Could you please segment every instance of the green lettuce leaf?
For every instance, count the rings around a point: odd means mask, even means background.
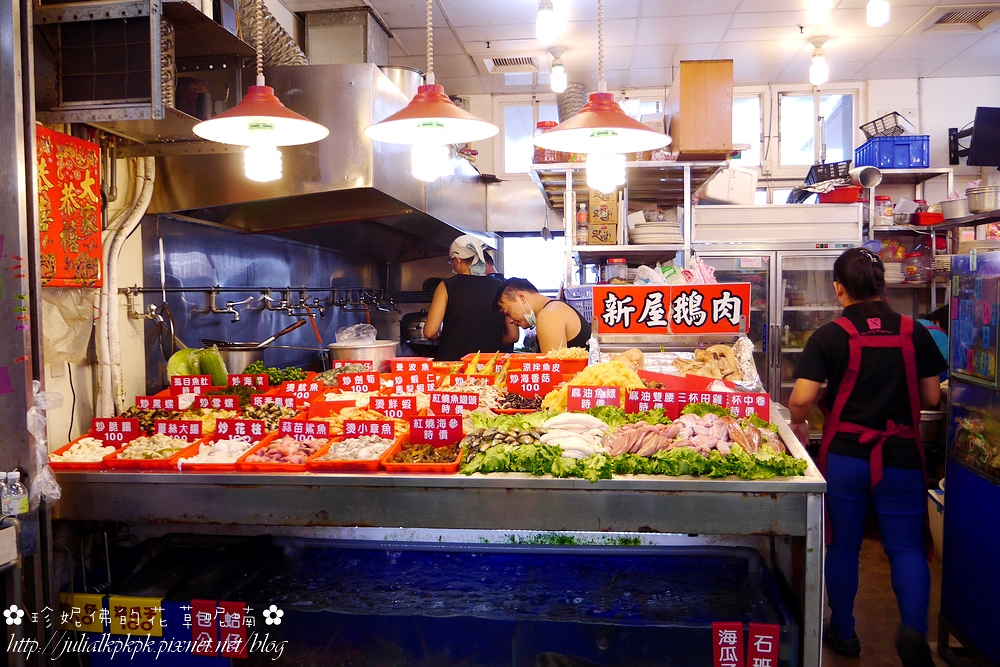
[[[693,414],[702,417],[709,413],[713,413],[721,417],[730,416],[729,411],[722,406],[712,404],[704,402],[688,403],[682,410],[682,414]]]

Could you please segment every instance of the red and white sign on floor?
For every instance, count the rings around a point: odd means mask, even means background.
[[[240,419],[218,419],[216,422],[216,429],[215,434],[219,439],[230,438],[244,438],[248,437],[255,441],[263,438],[266,433],[266,423],[262,420]]]
[[[265,374],[228,374],[228,386],[233,387],[247,387],[259,389],[265,389],[269,388],[269,376]]]
[[[777,667],[780,635],[780,627],[775,624],[751,623],[749,625],[749,635],[747,641],[747,667]]]
[[[295,439],[301,441],[317,438],[329,438],[329,433],[330,423],[322,420],[311,420],[281,419],[279,422],[279,434],[282,436],[291,436]]]
[[[625,411],[629,413],[644,412],[655,409],[663,409],[668,417],[675,420],[679,415],[677,391],[661,389],[630,389],[626,397]]]
[[[656,286],[604,285],[595,286],[593,292],[593,319],[597,333],[647,334],[732,334],[740,332],[742,319],[749,328],[750,307],[750,283],[719,283],[717,284]]]
[[[724,395],[726,398],[725,406],[734,417],[748,417],[751,415],[755,415],[766,421],[770,421],[770,396],[766,393],[730,393]]]
[[[170,394],[177,394],[188,393],[195,394],[199,394],[209,389],[212,385],[212,379],[210,375],[204,375],[186,376],[178,375],[170,378]]]
[[[135,404],[139,409],[148,410],[160,410],[175,411],[178,409],[177,396],[136,396]]]
[[[543,397],[550,392],[553,386],[553,373],[549,371],[513,371],[508,373],[507,380],[507,388],[508,392],[528,398],[539,396]]]
[[[429,417],[416,416],[409,418],[410,428],[410,439],[412,444],[430,444],[434,446],[448,446],[459,442],[463,439],[462,420],[459,416],[441,417]]]
[[[620,388],[616,386],[597,386],[569,385],[568,390],[568,403],[567,412],[583,412],[592,408],[609,405],[620,406]]]
[[[394,438],[394,422],[390,420],[345,420],[343,424],[343,433],[345,438],[350,438],[366,436],[373,436],[391,439]]]
[[[394,419],[402,419],[417,413],[417,404],[415,396],[403,395],[391,395],[387,396],[372,396],[369,400],[369,408]]]
[[[199,439],[203,436],[203,425],[201,421],[193,420],[184,420],[171,419],[167,420],[154,420],[155,428],[156,433],[179,439],[183,439],[189,442],[193,442]]]
[[[475,410],[478,406],[479,399],[479,395],[475,393],[451,392],[439,392],[435,391],[430,393],[430,406],[435,415],[460,415],[462,412]]]
[[[713,622],[712,627],[713,655],[713,667],[744,667],[744,647],[743,626],[741,622]]]
[[[191,618],[192,644],[192,653],[196,655],[209,656],[215,656],[217,652],[217,645],[216,606],[215,601],[192,599],[190,612]]]
[[[90,434],[106,444],[121,445],[128,443],[141,435],[138,418],[117,418],[93,418]]]

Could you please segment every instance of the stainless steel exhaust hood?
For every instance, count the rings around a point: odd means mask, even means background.
[[[257,183],[244,177],[242,153],[158,156],[157,180],[149,212],[215,223],[250,233],[268,233],[391,262],[443,255],[451,241],[466,230],[486,230],[486,187],[476,170],[465,159],[453,159],[457,174],[426,185],[409,174],[410,154],[409,147],[370,141],[363,133],[364,128],[406,106],[407,98],[373,64],[351,64],[269,68],[264,72],[268,83],[287,107],[329,127],[331,135],[316,144],[280,148],[283,158],[283,177],[272,183]]]

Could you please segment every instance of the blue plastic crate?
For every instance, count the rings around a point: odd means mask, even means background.
[[[855,150],[855,167],[870,166],[885,169],[928,168],[930,163],[929,148],[929,135],[874,137]]]

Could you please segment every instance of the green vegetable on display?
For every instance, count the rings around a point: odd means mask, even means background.
[[[664,410],[659,408],[643,412],[627,413],[619,406],[600,406],[588,410],[587,413],[605,422],[613,429],[617,428],[625,424],[644,422],[651,424],[668,424],[672,421],[666,414]]]
[[[206,374],[211,376],[213,386],[226,386],[228,382],[228,372],[224,361],[216,345],[205,349],[186,348],[178,351],[171,356],[167,363],[167,369],[168,377],[200,375]]]
[[[265,367],[263,361],[259,360],[252,363],[245,368],[243,372],[246,374],[267,374],[269,379],[270,386],[278,386],[284,382],[304,380],[306,376],[305,372],[301,369],[293,366],[282,369],[275,367]]]

